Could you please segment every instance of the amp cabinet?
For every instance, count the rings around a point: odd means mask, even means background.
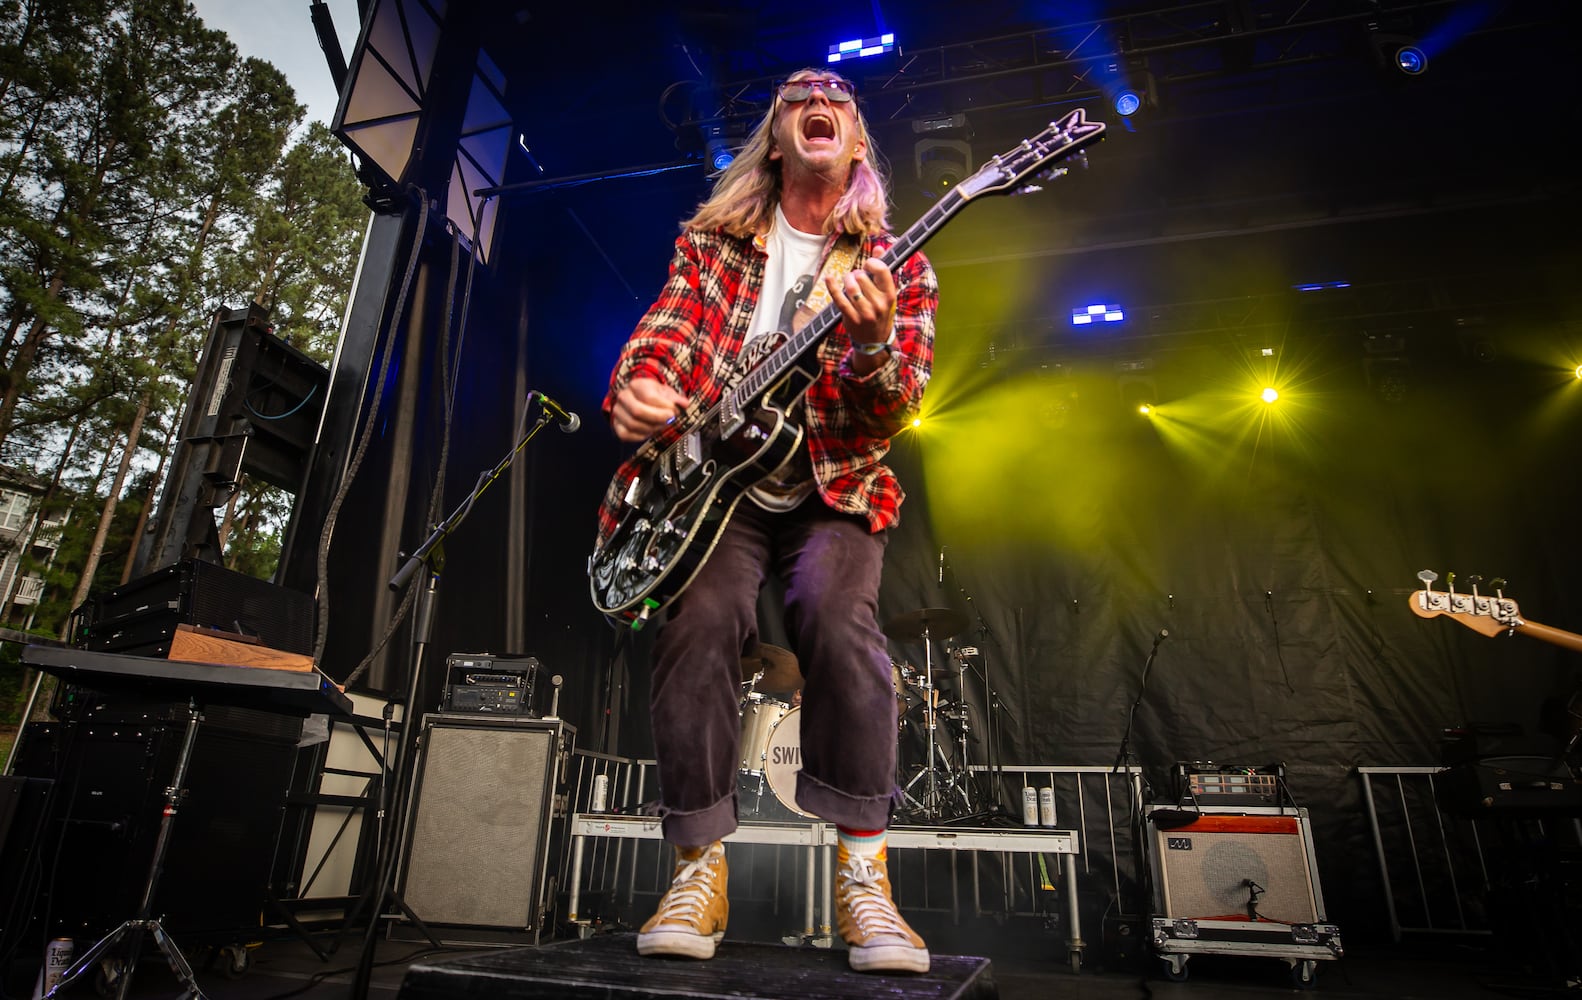
[[[1164,962],[1167,978],[1186,979],[1186,960],[1193,954],[1259,955],[1286,960],[1298,985],[1311,985],[1318,961],[1338,958],[1343,954],[1338,927],[1327,922],[1307,810],[1293,807],[1204,807],[1189,809],[1172,805],[1149,807],[1147,841],[1152,888],[1151,945]]]
[[[536,941],[553,911],[555,888],[552,879],[565,846],[565,785],[576,729],[558,720],[436,713],[425,716],[407,826],[400,883],[402,899],[425,925],[523,933]]]

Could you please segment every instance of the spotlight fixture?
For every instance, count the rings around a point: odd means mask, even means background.
[[[705,157],[712,172],[719,172],[725,170],[734,160],[735,154],[725,143],[722,137],[712,137],[706,141]]]
[[[1394,65],[1404,74],[1413,76],[1418,75],[1426,71],[1428,64],[1428,57],[1419,46],[1407,44],[1397,49],[1394,55]]]
[[[1416,38],[1399,32],[1380,31],[1376,25],[1370,25],[1370,38],[1376,62],[1387,71],[1393,71],[1409,77],[1420,76],[1427,71],[1429,63],[1427,52],[1420,46]]]
[[[1139,59],[1130,59],[1123,62],[1107,62],[1098,70],[1100,90],[1117,115],[1127,120],[1156,103],[1154,79],[1145,62]]]
[[[702,140],[704,160],[711,172],[718,173],[728,167],[735,158],[736,152],[745,141],[744,131],[739,122],[723,120],[712,120],[700,124],[697,129]]]
[[[936,199],[973,172],[973,159],[971,147],[967,142],[958,139],[919,139],[914,146],[914,164],[924,195]]]
[[[1279,392],[1272,386],[1264,387],[1260,394],[1260,399],[1267,404],[1274,404],[1279,398]]]

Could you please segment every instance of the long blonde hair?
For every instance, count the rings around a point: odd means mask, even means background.
[[[783,103],[776,86],[770,109],[735,158],[717,179],[712,193],[681,226],[685,229],[704,231],[719,229],[738,237],[754,235],[768,226],[781,194],[781,161],[770,158],[775,119]],[[888,229],[887,177],[860,107],[854,107],[859,139],[867,150],[864,159],[854,161],[845,191],[825,224],[826,234],[837,230],[854,235],[876,235]],[[791,75],[790,79],[822,71],[807,67]]]

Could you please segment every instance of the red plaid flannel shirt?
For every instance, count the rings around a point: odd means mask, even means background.
[[[894,348],[878,369],[865,376],[856,375],[844,322],[835,326],[817,349],[824,373],[808,388],[802,418],[819,495],[834,510],[865,516],[874,532],[896,525],[904,493],[892,471],[882,461],[892,438],[916,414],[931,371],[938,290],[934,272],[923,254],[915,253],[895,271],[897,290]],[[740,352],[761,291],[766,257],[758,240],[717,232],[686,231],[677,239],[667,283],[621,351],[602,409],[608,418],[617,394],[636,377],[654,377],[694,399],[695,411],[718,402],[732,363]],[[599,512],[599,543],[605,541],[618,525],[622,497],[642,466],[631,458],[618,469]],[[891,247],[893,237],[866,237],[859,249],[856,264]]]

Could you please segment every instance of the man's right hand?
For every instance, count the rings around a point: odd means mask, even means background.
[[[611,423],[619,440],[631,442],[641,442],[663,427],[682,411],[690,402],[689,398],[656,379],[640,377],[634,379],[616,395],[611,412]]]

